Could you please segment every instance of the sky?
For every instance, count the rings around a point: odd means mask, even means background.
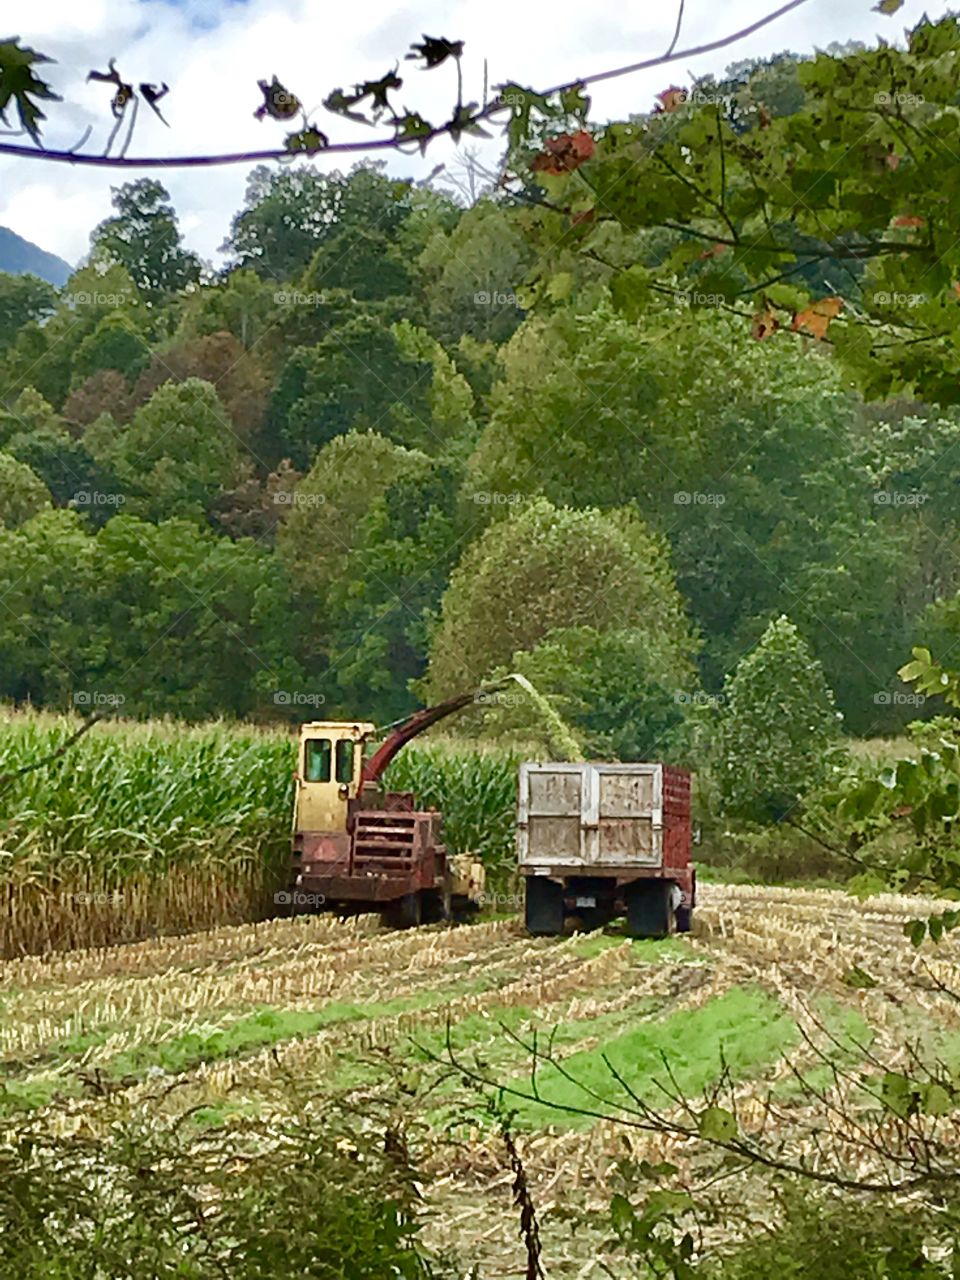
[[[93,131],[84,149],[102,153],[111,127],[109,86],[85,81],[90,68],[103,70],[113,56],[125,81],[170,84],[162,108],[170,128],[142,109],[129,155],[170,155],[281,147],[286,126],[253,118],[260,99],[257,82],[276,75],[311,109],[308,113],[333,141],[356,141],[365,131],[325,112],[320,105],[331,89],[379,77],[401,60],[401,105],[439,121],[456,99],[452,66],[425,73],[401,57],[421,33],[463,40],[466,99],[481,98],[485,61],[491,86],[511,79],[538,89],[656,55],[671,45],[678,0],[468,0],[445,4],[430,0],[370,0],[358,5],[305,0],[3,0],[3,27],[57,60],[46,76],[65,101],[49,104],[43,138],[49,147],[73,147],[89,125]],[[249,165],[156,171],[79,169],[32,159],[0,158],[0,223],[76,266],[88,251],[90,230],[111,212],[111,187],[151,172],[170,190],[187,245],[216,266],[232,215],[242,206]],[[947,0],[907,0],[893,19],[872,11],[872,0],[812,0],[728,49],[595,86],[591,119],[601,121],[651,109],[656,92],[709,72],[720,73],[732,61],[789,50],[809,53],[834,41],[896,39],[926,13],[934,19],[949,11]],[[730,34],[778,8],[782,0],[686,0],[679,48],[692,47]],[[445,139],[431,145],[426,158],[388,153],[389,170],[399,176],[423,177],[440,162],[456,166],[455,147]],[[314,162],[324,169],[337,167],[332,157]]]

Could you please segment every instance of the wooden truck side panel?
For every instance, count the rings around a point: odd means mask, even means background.
[[[627,880],[637,878],[675,879],[685,891],[691,887],[691,789],[689,772],[663,764],[528,763],[521,764],[518,813],[518,863],[521,873],[565,878],[587,875]]]

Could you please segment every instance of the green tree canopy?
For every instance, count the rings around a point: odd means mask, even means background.
[[[184,248],[175,212],[168,191],[155,179],[144,178],[113,189],[114,215],[101,223],[91,234],[92,264],[117,263],[127,271],[144,298],[153,302],[162,301],[199,278],[201,267],[198,257]]]
[[[558,627],[589,627],[613,630],[634,629],[644,631],[667,679],[687,671],[695,646],[663,540],[650,532],[633,512],[558,509],[542,498],[522,504],[515,514],[490,526],[466,551],[453,572],[430,648],[430,661],[423,691],[434,699],[477,685],[524,650],[532,649]]]
[[[716,754],[717,783],[726,813],[759,822],[782,821],[796,810],[806,794],[829,778],[839,759],[840,717],[820,665],[812,656],[793,623],[783,615],[770,623],[756,648],[742,658],[726,685],[717,733]]]

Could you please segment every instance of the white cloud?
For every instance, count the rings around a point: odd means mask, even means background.
[[[162,105],[170,130],[142,108],[131,153],[168,155],[272,148],[280,144],[284,127],[252,118],[258,102],[257,80],[276,74],[313,106],[318,123],[337,139],[365,136],[359,125],[348,130],[318,107],[328,90],[384,73],[423,32],[467,40],[467,95],[479,98],[486,57],[492,84],[509,78],[540,87],[657,54],[669,44],[677,14],[674,4],[625,6],[620,0],[485,1],[399,3],[371,0],[356,9],[312,0],[186,0],[180,5],[151,0],[5,0],[5,27],[58,59],[49,76],[65,101],[50,104],[45,137],[50,146],[72,146],[89,124],[94,127],[88,147],[103,147],[111,125],[108,85],[85,83],[86,72],[116,56],[125,79],[170,82],[171,92]],[[872,0],[837,5],[830,0],[814,0],[733,47],[676,65],[596,86],[593,114],[598,120],[650,108],[655,93],[673,80],[684,84],[691,73],[720,72],[729,62],[785,49],[810,51],[834,40],[896,38],[925,11],[935,18],[948,10],[947,0],[908,0],[894,20],[872,12]],[[73,262],[84,254],[92,227],[110,211],[110,187],[146,172],[71,168],[30,160],[1,159],[0,164],[0,224]],[[153,171],[171,192],[191,248],[213,259],[243,195],[250,164],[212,169]],[[721,37],[771,11],[777,0],[688,0],[680,45],[684,48]],[[453,99],[451,68],[425,73],[401,61],[402,103],[439,119]],[[434,146],[425,158],[390,155],[390,169],[400,174],[423,174],[453,154],[451,145]]]

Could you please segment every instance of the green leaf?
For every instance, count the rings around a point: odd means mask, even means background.
[[[859,966],[854,966],[843,975],[842,981],[847,985],[856,989],[868,989],[875,988],[878,984],[877,980]]]
[[[11,99],[15,101],[21,125],[30,135],[36,143],[40,143],[39,121],[47,118],[32,99],[61,101],[60,96],[52,92],[49,85],[34,74],[33,67],[39,64],[53,62],[54,60],[20,44],[18,36],[0,42],[0,120],[8,124],[7,112]]]
[[[934,1116],[947,1114],[953,1107],[953,1100],[949,1092],[940,1084],[934,1082],[929,1084],[923,1089],[921,1103],[922,1110],[925,1114]]]
[[[887,1072],[881,1081],[880,1098],[885,1108],[901,1118],[905,1118],[915,1110],[917,1105],[917,1091],[913,1082],[900,1073]]]
[[[623,1233],[629,1230],[637,1217],[629,1201],[622,1194],[615,1194],[611,1200],[610,1209],[610,1214],[613,1227],[619,1233]]]
[[[630,320],[637,320],[643,314],[650,296],[649,283],[649,275],[646,269],[639,265],[634,265],[624,272],[619,272],[612,282],[610,288],[614,307]]]
[[[926,936],[927,928],[926,922],[922,920],[916,920],[908,923],[904,927],[904,934],[909,939],[913,946],[918,947],[922,944]]]
[[[723,1142],[732,1141],[738,1134],[738,1127],[736,1119],[729,1110],[715,1106],[710,1106],[700,1114],[698,1122],[698,1129],[700,1137],[708,1141]]]

